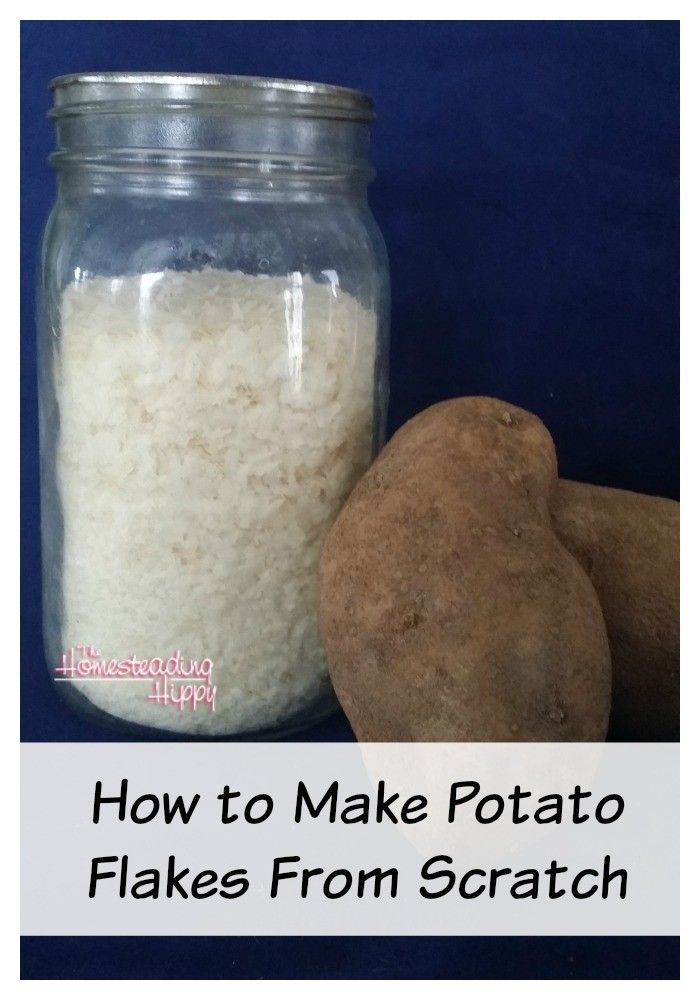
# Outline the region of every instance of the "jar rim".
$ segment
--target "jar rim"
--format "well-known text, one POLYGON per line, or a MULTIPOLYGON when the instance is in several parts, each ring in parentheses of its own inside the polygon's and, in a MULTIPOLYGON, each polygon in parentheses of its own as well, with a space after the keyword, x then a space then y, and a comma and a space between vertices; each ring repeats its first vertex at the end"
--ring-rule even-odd
POLYGON ((370 122, 374 120, 374 106, 371 97, 361 91, 338 85, 280 78, 200 73, 136 72, 84 72, 59 76, 51 81, 50 88, 54 94, 54 107, 50 114, 54 118, 72 114, 129 111, 150 105, 156 110, 183 110, 205 106, 217 106, 222 112, 239 110, 298 116, 370 122))

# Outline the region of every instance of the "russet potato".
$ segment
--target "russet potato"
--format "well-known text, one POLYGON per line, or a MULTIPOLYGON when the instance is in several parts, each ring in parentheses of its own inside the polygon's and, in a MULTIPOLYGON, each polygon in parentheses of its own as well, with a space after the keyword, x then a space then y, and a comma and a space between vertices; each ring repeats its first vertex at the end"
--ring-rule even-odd
POLYGON ((554 528, 563 544, 576 557, 592 581, 600 601, 607 627, 613 668, 611 735, 615 738, 645 741, 678 740, 680 695, 679 674, 680 646, 679 623, 679 537, 680 505, 675 501, 626 491, 560 480, 551 503, 554 528))
POLYGON ((326 539, 319 571, 319 617, 334 687, 358 738, 364 741, 593 741, 605 739, 610 707, 611 667, 605 624, 596 592, 580 563, 564 548, 551 527, 550 501, 558 476, 553 440, 540 420, 526 411, 494 399, 471 397, 442 402, 424 411, 401 428, 355 488, 326 539))

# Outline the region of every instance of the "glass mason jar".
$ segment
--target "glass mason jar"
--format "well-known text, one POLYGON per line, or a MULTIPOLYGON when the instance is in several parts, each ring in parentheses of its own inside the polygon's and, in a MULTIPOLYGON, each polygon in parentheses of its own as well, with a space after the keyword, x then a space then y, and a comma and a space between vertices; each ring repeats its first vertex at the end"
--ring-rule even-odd
POLYGON ((54 80, 58 196, 43 241, 39 301, 39 351, 44 635, 47 660, 62 695, 96 719, 117 723, 127 734, 222 738, 278 735, 322 718, 334 705, 316 619, 316 570, 324 536, 352 487, 383 442, 387 399, 388 272, 384 244, 366 201, 371 99, 353 90, 311 83, 208 75, 90 74, 54 80))

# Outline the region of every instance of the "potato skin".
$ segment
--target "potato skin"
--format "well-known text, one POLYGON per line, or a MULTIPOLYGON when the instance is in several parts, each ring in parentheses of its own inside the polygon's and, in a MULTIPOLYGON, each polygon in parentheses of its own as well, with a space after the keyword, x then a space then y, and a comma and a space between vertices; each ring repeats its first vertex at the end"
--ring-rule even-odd
POLYGON ((559 538, 585 569, 597 591, 607 626, 613 669, 611 738, 646 741, 679 740, 679 534, 680 506, 676 501, 619 490, 561 480, 553 496, 552 519, 559 538))
POLYGON ((355 488, 326 540, 319 571, 319 616, 334 687, 358 738, 363 741, 593 741, 605 739, 610 703, 610 658, 601 608, 586 573, 552 533, 548 500, 557 475, 555 451, 549 434, 540 420, 523 410, 490 398, 467 397, 436 404, 404 425, 355 488))

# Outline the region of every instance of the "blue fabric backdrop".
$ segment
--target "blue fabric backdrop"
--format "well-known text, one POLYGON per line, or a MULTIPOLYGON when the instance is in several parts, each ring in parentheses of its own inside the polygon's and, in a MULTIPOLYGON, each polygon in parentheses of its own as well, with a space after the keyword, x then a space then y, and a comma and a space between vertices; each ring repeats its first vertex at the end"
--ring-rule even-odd
MULTIPOLYGON (((674 497, 678 489, 678 25, 674 22, 36 22, 22 24, 22 61, 22 738, 26 740, 96 740, 113 738, 75 718, 55 700, 41 653, 38 515, 38 474, 33 297, 36 246, 55 188, 46 160, 53 144, 47 84, 57 74, 83 70, 206 71, 296 77, 351 85, 373 94, 378 114, 372 158, 379 174, 370 196, 391 257, 393 299, 390 431, 434 401, 460 394, 493 394, 532 410, 545 419, 557 443, 562 475, 674 497)), ((30 939, 23 943, 25 975, 42 976, 298 976, 476 977, 483 976, 674 976, 677 972, 677 941, 533 941, 211 941, 205 942, 30 939)), ((348 724, 338 716, 303 738, 350 739, 348 724)))

